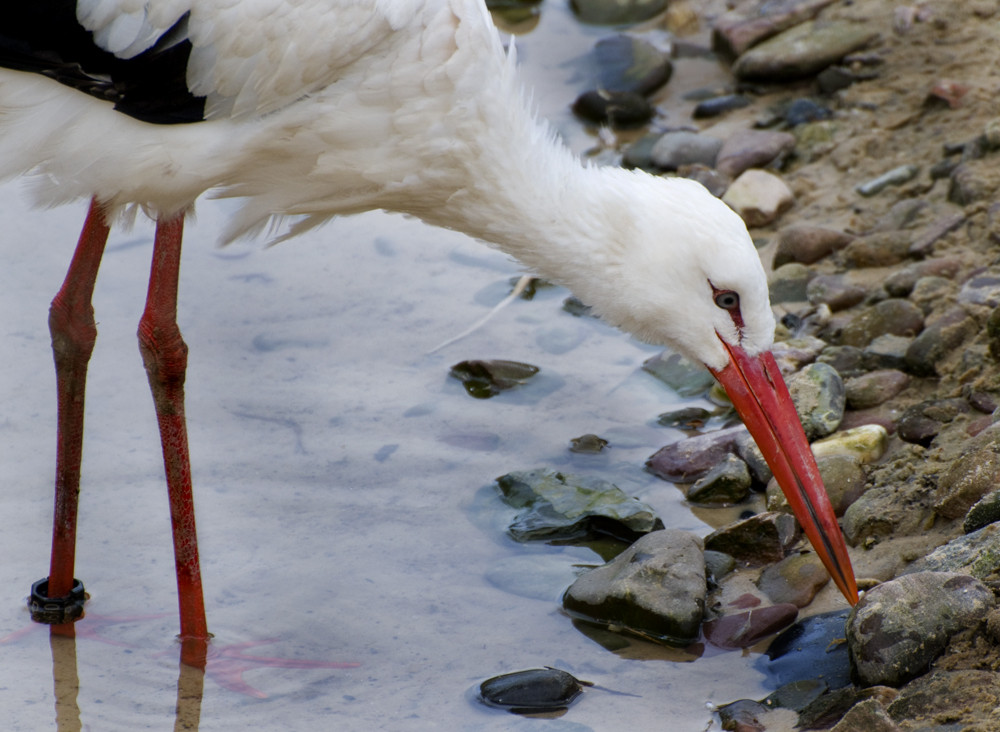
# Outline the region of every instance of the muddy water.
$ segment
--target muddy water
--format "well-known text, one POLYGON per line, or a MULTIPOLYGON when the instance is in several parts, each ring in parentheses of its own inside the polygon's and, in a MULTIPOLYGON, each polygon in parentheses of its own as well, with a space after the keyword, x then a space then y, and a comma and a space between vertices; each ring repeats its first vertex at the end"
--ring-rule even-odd
MULTIPOLYGON (((0 199, 5 232, 0 287, 2 366, 0 370, 0 554, 0 716, 4 730, 232 730, 619 729, 709 729, 707 704, 766 693, 751 655, 709 652, 697 659, 636 641, 610 652, 560 615, 558 599, 577 566, 600 562, 589 550, 515 544, 503 534, 509 516, 488 485, 508 470, 545 466, 606 478, 653 505, 668 525, 704 534, 711 528, 684 506, 678 491, 641 470, 646 456, 677 435, 655 425, 655 416, 681 400, 638 369, 656 351, 598 323, 562 312, 563 290, 545 290, 532 302, 517 301, 470 337, 433 354, 428 352, 478 319, 504 295, 517 264, 461 236, 381 213, 343 220, 271 250, 254 243, 215 248, 226 204, 203 204, 187 235, 180 322, 190 347, 188 413, 210 628, 221 656, 206 679, 179 678, 175 598, 165 491, 152 409, 134 338, 151 247, 151 227, 113 235, 94 297, 100 335, 91 368, 77 571, 92 596, 74 644, 30 625, 22 598, 47 568, 55 414, 51 360, 45 326, 48 302, 61 281, 84 210, 77 205, 43 213, 30 210, 20 185, 7 184, 0 199), (477 705, 468 691, 488 675, 552 664, 624 695, 593 689, 558 721, 523 719, 477 705), (472 400, 446 373, 452 362, 483 357, 513 358, 541 366, 542 374, 531 386, 489 401, 472 400), (566 451, 570 437, 596 432, 613 444, 602 456, 577 456, 566 451), (358 663, 354 668, 290 667, 301 661, 358 663), (511 587, 495 578, 511 574, 547 578, 511 587)), ((572 28, 568 14, 550 6, 538 31, 517 41, 530 79, 541 79, 536 100, 578 150, 593 144, 563 111, 576 92, 567 60, 584 52, 601 31, 572 28)))

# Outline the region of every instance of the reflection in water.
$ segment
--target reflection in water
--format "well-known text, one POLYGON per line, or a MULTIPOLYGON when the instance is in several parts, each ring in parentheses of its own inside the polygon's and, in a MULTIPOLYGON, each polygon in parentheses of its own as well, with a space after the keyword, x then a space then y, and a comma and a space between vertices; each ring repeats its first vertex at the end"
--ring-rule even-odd
POLYGON ((75 627, 73 623, 51 626, 50 643, 52 659, 57 732, 78 732, 82 729, 80 711, 77 701, 79 682, 77 668, 75 627))

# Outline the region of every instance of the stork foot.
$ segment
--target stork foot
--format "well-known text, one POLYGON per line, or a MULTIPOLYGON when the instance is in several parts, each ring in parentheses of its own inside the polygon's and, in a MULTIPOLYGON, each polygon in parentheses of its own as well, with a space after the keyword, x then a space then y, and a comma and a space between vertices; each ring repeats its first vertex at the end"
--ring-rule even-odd
POLYGON ((33 583, 28 603, 31 619, 37 623, 51 625, 60 625, 74 622, 83 617, 86 595, 83 584, 80 580, 74 578, 70 593, 61 597, 49 598, 48 593, 49 578, 47 577, 33 583))

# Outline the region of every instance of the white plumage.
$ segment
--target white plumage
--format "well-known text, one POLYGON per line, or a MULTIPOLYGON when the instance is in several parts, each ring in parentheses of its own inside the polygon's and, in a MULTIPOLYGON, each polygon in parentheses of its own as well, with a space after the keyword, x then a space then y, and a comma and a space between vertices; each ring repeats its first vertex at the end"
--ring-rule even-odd
MULTIPOLYGON (((846 550, 779 373, 769 353, 774 327, 763 268, 740 217, 694 182, 581 164, 533 114, 516 79, 515 56, 506 52, 481 0, 77 0, 77 17, 62 37, 75 48, 31 51, 27 64, 0 71, 0 175, 32 174, 44 203, 90 198, 96 202, 84 236, 107 237, 100 221, 138 206, 161 222, 153 271, 168 280, 162 296, 150 295, 143 348, 160 415, 183 411, 183 395, 164 398, 174 376, 159 378, 159 361, 183 356, 176 343, 161 355, 153 321, 181 345, 172 314, 182 216, 202 193, 245 199, 223 241, 292 219, 287 237, 337 216, 373 209, 397 211, 474 236, 516 257, 533 271, 567 287, 608 321, 648 341, 672 346, 716 371, 776 468, 790 501, 847 598, 857 598, 846 550), (152 122, 131 110, 129 94, 150 91, 129 72, 149 56, 170 57, 172 66, 151 71, 150 84, 163 82, 180 105, 194 103, 204 119, 184 124, 163 124, 155 93, 152 122), (106 53, 94 64, 111 69, 110 80, 76 65, 70 51, 93 52, 92 42, 106 53), (63 62, 43 71, 56 79, 26 72, 54 54, 63 62)), ((84 258, 94 270, 82 278, 92 287, 103 244, 84 258)), ((187 460, 182 416, 163 446, 184 440, 183 461, 187 460)), ((190 531, 178 541, 193 543, 193 512, 190 531)), ((199 629, 183 634, 205 636, 203 613, 199 629)), ((187 566, 197 575, 197 553, 187 566)))

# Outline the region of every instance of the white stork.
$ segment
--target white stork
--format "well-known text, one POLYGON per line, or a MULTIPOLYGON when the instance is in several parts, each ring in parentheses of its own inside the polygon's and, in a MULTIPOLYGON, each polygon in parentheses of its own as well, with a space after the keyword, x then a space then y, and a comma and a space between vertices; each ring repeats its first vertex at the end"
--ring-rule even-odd
POLYGON ((86 369, 96 332, 90 300, 110 225, 138 207, 157 221, 149 294, 138 333, 158 416, 172 513, 182 639, 208 639, 200 578, 183 401, 186 348, 176 324, 177 287, 183 220, 200 194, 241 198, 244 206, 221 237, 224 242, 295 217, 283 236, 290 236, 337 216, 375 209, 400 212, 471 235, 514 256, 534 272, 569 288, 607 321, 648 342, 669 346, 706 365, 723 384, 768 461, 817 552, 849 603, 857 600, 856 584, 843 539, 782 377, 769 351, 775 330, 764 271, 742 220, 696 182, 580 163, 534 115, 517 80, 514 55, 506 52, 481 0, 32 0, 4 8, 0 45, 0 176, 31 175, 43 204, 90 199, 89 214, 63 286, 52 303, 50 319, 58 382, 58 442, 53 550, 49 577, 36 586, 35 601, 44 607, 76 594, 80 602, 56 613, 53 623, 68 623, 79 611, 83 595, 73 576, 86 369))

